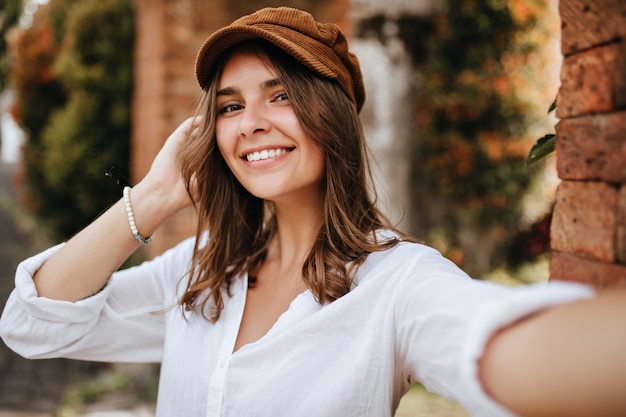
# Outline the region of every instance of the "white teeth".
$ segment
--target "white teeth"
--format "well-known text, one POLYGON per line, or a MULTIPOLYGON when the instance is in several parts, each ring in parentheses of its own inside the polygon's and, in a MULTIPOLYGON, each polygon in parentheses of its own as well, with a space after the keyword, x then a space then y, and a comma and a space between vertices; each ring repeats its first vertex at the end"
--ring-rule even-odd
POLYGON ((279 148, 277 149, 263 150, 259 152, 248 153, 245 158, 249 161, 255 161, 264 160, 269 158, 273 158, 287 153, 287 150, 284 148, 279 148))

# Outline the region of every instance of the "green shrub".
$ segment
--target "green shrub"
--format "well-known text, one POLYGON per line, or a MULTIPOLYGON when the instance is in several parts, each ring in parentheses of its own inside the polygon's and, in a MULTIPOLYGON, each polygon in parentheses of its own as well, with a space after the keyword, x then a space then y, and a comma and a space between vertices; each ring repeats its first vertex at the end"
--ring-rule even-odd
POLYGON ((46 16, 48 26, 54 30, 54 40, 60 40, 60 44, 52 62, 52 83, 62 90, 63 100, 53 100, 55 105, 47 105, 44 85, 40 83, 22 108, 27 113, 35 97, 45 110, 37 119, 21 117, 29 135, 29 141, 25 154, 27 176, 36 213, 50 227, 53 234, 62 239, 69 237, 85 226, 120 196, 120 190, 105 178, 104 173, 113 164, 122 172, 128 172, 131 128, 131 103, 133 83, 132 61, 134 40, 134 12, 132 0, 84 0, 77 2, 53 0, 46 16))
POLYGON ((7 85, 7 81, 9 74, 9 69, 11 64, 8 52, 7 37, 8 32, 18 21, 22 6, 22 0, 2 0, 2 6, 0 9, 0 91, 3 91, 7 85))
POLYGON ((534 99, 528 92, 541 89, 535 77, 539 71, 528 63, 536 61, 542 37, 541 30, 548 6, 548 1, 519 2, 502 0, 449 0, 447 10, 435 19, 434 32, 428 42, 426 57, 422 66, 423 81, 419 90, 416 115, 418 136, 416 141, 417 157, 414 174, 416 184, 415 203, 417 207, 426 207, 421 219, 420 232, 429 239, 435 234, 446 243, 440 248, 473 274, 485 273, 485 267, 498 265, 506 254, 503 250, 519 228, 523 198, 538 170, 526 168, 526 156, 534 139, 532 128, 537 120, 534 99), (490 265, 471 265, 480 251, 482 259, 489 258, 490 265), (461 234, 466 237, 465 242, 460 239, 461 234))

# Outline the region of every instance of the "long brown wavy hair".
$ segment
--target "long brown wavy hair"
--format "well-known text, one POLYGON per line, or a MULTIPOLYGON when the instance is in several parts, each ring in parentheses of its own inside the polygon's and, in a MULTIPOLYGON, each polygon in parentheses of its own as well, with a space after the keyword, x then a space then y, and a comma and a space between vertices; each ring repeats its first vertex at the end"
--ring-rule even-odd
POLYGON ((238 277, 256 270, 264 260, 268 244, 276 232, 276 221, 271 204, 250 194, 233 175, 218 149, 215 132, 217 115, 216 102, 217 87, 225 62, 235 48, 256 54, 274 69, 282 83, 304 132, 323 151, 325 162, 325 175, 323 179, 325 188, 324 223, 302 267, 302 274, 306 285, 320 303, 332 302, 350 291, 355 271, 370 253, 393 247, 399 239, 378 240, 375 232, 382 228, 395 230, 375 206, 376 194, 372 185, 364 136, 358 114, 353 103, 335 82, 320 78, 283 51, 264 41, 252 40, 234 47, 222 57, 214 74, 205 87, 198 112, 203 118, 200 133, 189 138, 189 144, 181 153, 182 174, 188 190, 196 183, 198 223, 191 268, 184 293, 178 303, 186 311, 200 306, 204 317, 214 322, 218 319, 224 304, 224 291, 230 296, 230 284, 238 277), (205 309, 211 299, 210 313, 205 309))

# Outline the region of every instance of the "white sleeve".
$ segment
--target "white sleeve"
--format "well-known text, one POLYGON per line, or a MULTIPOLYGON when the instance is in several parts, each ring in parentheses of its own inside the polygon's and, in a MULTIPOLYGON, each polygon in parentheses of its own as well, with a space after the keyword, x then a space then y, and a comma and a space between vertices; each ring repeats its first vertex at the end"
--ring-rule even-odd
POLYGON ((478 377, 478 361, 482 355, 487 342, 496 331, 532 313, 551 306, 593 296, 595 290, 585 285, 562 282, 554 282, 510 288, 496 284, 471 279, 454 265, 434 250, 425 250, 422 255, 409 257, 409 261, 404 264, 395 299, 396 341, 400 364, 407 377, 421 382, 430 391, 456 401, 474 416, 487 417, 508 417, 514 415, 486 394, 478 377))
POLYGON ((114 362, 157 362, 161 360, 165 330, 166 309, 176 306, 176 285, 189 268, 194 239, 188 239, 155 259, 134 267, 114 273, 105 287, 99 293, 77 302, 61 301, 38 296, 32 277, 39 267, 63 245, 58 245, 22 262, 17 269, 14 289, 7 302, 0 320, 0 335, 8 347, 26 358, 42 358, 63 357, 75 359, 114 362))

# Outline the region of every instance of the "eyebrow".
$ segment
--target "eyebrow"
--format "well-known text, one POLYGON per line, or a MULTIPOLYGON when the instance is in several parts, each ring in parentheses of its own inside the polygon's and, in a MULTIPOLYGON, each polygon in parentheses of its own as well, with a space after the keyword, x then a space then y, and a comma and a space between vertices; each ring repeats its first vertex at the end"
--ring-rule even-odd
MULTIPOLYGON (((273 78, 275 79, 264 80, 260 85, 260 89, 265 89, 272 88, 283 84, 280 78, 273 78)), ((221 96, 236 95, 240 93, 240 89, 233 87, 226 87, 217 91, 216 95, 219 97, 221 96)))
POLYGON ((282 80, 279 79, 279 78, 276 78, 268 80, 264 81, 261 85, 261 88, 264 89, 275 87, 281 85, 282 85, 282 80))
POLYGON ((225 87, 225 88, 218 90, 216 94, 217 97, 224 96, 232 95, 236 95, 238 94, 240 90, 236 88, 232 87, 225 87))

